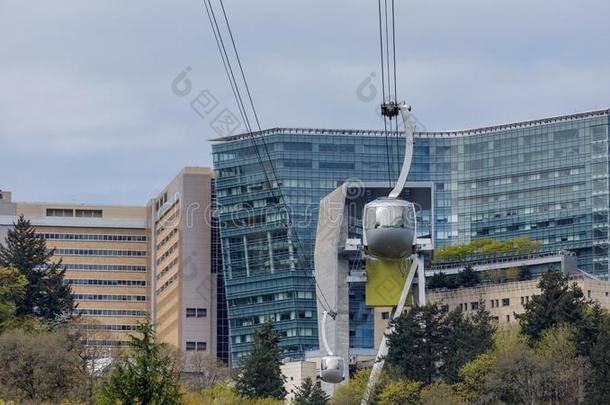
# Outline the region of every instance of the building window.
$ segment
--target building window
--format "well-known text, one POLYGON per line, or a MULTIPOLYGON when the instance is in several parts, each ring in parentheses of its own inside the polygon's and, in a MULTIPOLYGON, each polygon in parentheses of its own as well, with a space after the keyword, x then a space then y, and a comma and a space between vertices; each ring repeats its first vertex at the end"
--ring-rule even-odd
POLYGON ((502 306, 505 307, 510 305, 510 299, 508 298, 503 298, 502 301, 502 306))
POLYGON ((197 342, 196 345, 196 350, 199 351, 206 351, 207 349, 207 343, 205 342, 197 342))
POLYGON ((591 290, 588 290, 587 293, 588 298, 591 298, 591 290))
POLYGON ((197 317, 199 318, 206 317, 207 315, 207 309, 205 308, 197 308, 196 313, 197 317))
POLYGON ((507 322, 510 322, 510 315, 506 315, 506 318, 507 322))
POLYGON ((102 210, 79 209, 78 209, 75 210, 75 217, 94 218, 102 218, 102 210))
POLYGON ((472 310, 478 310, 479 308, 479 302, 475 301, 476 302, 471 302, 470 305, 472 310))
POLYGON ((390 313, 388 312, 382 312, 381 314, 381 318, 384 320, 388 320, 390 316, 390 313))
POLYGON ((73 217, 75 212, 71 209, 47 209, 46 212, 46 216, 59 217, 73 217))
POLYGON ((195 317, 196 315, 196 309, 194 308, 186 308, 186 317, 188 318, 195 317))
POLYGON ((187 341, 186 344, 186 351, 195 351, 196 349, 197 343, 195 342, 191 342, 187 341))

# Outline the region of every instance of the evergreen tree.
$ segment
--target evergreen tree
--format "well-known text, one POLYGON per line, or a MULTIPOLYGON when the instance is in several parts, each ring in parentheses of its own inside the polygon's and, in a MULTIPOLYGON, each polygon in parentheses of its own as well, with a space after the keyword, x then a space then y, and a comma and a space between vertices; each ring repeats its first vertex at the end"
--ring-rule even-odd
POLYGON ((69 286, 63 285, 65 270, 62 265, 61 261, 55 263, 50 260, 55 251, 47 249, 45 238, 37 236, 29 221, 20 216, 13 229, 9 230, 5 241, 6 246, 0 244, 0 266, 16 268, 27 280, 27 287, 24 296, 18 301, 16 311, 17 316, 25 316, 33 314, 46 320, 52 320, 60 316, 72 313, 75 307, 69 286))
POLYGON ((460 286, 467 287, 471 287, 475 286, 480 283, 480 279, 478 273, 474 271, 474 270, 469 264, 458 275, 459 282, 460 286))
POLYGON ((516 316, 519 321, 523 334, 534 341, 539 339, 543 331, 561 324, 569 324, 578 329, 582 327, 584 321, 587 304, 582 291, 575 282, 571 286, 568 277, 556 270, 550 270, 544 273, 538 285, 542 294, 533 296, 531 300, 524 306, 524 313, 516 316))
POLYGON ((179 405, 181 396, 178 369, 174 360, 165 351, 166 345, 162 343, 156 343, 154 327, 150 323, 146 322, 137 326, 137 331, 142 337, 132 335, 128 344, 130 351, 116 361, 110 374, 101 385, 97 402, 101 405, 179 405))
POLYGON ((15 314, 18 302, 23 298, 27 284, 27 281, 23 275, 17 270, 10 268, 0 267, 0 332, 7 325, 9 325, 15 321, 15 314))
POLYGON ((281 351, 279 347, 280 336, 279 333, 273 330, 272 322, 268 321, 259 328, 255 333, 253 346, 249 356, 240 369, 236 380, 236 390, 242 396, 249 398, 259 398, 270 397, 278 399, 282 399, 286 396, 286 391, 284 387, 285 377, 281 372, 280 368, 281 362, 281 351))
POLYGON ((526 266, 523 266, 519 268, 518 275, 518 280, 521 281, 526 281, 531 279, 532 278, 530 269, 526 266))
POLYGON ((448 330, 444 312, 435 304, 411 308, 397 320, 395 330, 388 337, 389 352, 386 359, 389 365, 395 367, 407 380, 419 381, 429 384, 439 376, 438 366, 446 357, 446 338, 448 330))
POLYGON ((293 400, 293 405, 328 405, 330 398, 323 390, 319 381, 314 384, 311 378, 306 378, 303 382, 300 387, 298 387, 293 400))
POLYGON ((610 397, 610 319, 606 319, 603 323, 601 330, 595 343, 591 350, 591 354, 589 359, 590 363, 590 369, 587 377, 586 386, 585 402, 589 404, 599 404, 606 403, 610 397))
POLYGON ((446 320, 448 333, 446 337, 446 343, 447 347, 445 351, 446 355, 442 361, 441 374, 447 383, 455 383, 461 380, 459 374, 459 370, 467 363, 479 355, 493 348, 494 344, 493 339, 495 328, 491 320, 491 317, 480 302, 479 310, 470 318, 465 318, 462 311, 459 307, 448 315, 446 320))
POLYGON ((432 277, 426 282, 426 287, 430 289, 435 289, 446 288, 447 286, 447 276, 445 273, 441 272, 436 272, 438 273, 434 273, 432 277))

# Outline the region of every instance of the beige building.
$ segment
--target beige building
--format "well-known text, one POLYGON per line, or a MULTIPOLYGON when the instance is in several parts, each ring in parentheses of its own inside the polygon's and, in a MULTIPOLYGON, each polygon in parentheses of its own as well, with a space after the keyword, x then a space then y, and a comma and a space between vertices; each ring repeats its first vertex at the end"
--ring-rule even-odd
POLYGON ((211 260, 212 242, 211 238, 212 210, 212 186, 213 172, 207 168, 196 168, 186 167, 148 204, 149 220, 151 235, 151 288, 152 292, 151 311, 156 322, 158 337, 186 352, 202 352, 216 354, 217 338, 217 282, 215 269, 211 260))
MULTIPOLYGON (((479 308, 480 303, 484 303, 485 307, 499 323, 507 323, 516 321, 515 314, 523 313, 525 304, 530 300, 532 296, 540 294, 540 290, 537 286, 539 279, 510 282, 495 284, 482 284, 474 287, 449 290, 445 289, 428 291, 428 302, 445 306, 449 311, 459 307, 467 313, 475 311, 479 308)), ((610 283, 592 278, 583 273, 577 272, 572 277, 573 281, 577 283, 584 293, 586 298, 599 303, 603 308, 610 309, 610 283)))
POLYGON ((216 355, 217 292, 216 263, 212 263, 211 240, 212 191, 213 173, 209 168, 186 167, 146 206, 127 206, 13 202, 11 192, 0 192, 0 241, 4 241, 7 232, 20 215, 24 215, 47 241, 47 247, 55 249, 54 259, 62 261, 66 267, 65 281, 71 286, 80 316, 77 327, 83 331, 84 339, 88 345, 111 348, 123 345, 137 323, 143 321, 148 313, 156 324, 158 337, 185 352, 197 352, 216 355))

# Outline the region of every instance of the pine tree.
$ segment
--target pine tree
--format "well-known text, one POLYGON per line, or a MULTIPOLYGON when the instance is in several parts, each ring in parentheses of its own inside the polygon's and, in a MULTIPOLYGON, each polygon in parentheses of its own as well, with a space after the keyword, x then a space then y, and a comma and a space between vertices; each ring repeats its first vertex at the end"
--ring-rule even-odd
POLYGON ((35 315, 46 320, 52 320, 61 316, 71 315, 75 307, 69 286, 64 285, 64 279, 65 269, 61 262, 52 262, 51 258, 54 254, 54 249, 48 250, 45 239, 35 234, 35 228, 31 226, 30 221, 20 216, 13 229, 9 230, 5 241, 6 246, 0 244, 0 266, 13 267, 26 277, 28 283, 24 297, 18 301, 16 313, 19 316, 35 315))
POLYGON ((464 287, 471 287, 475 286, 480 283, 480 279, 478 273, 474 271, 474 269, 468 264, 458 275, 459 280, 459 284, 464 287))
POLYGON ((279 347, 280 336, 279 333, 273 330, 272 322, 268 321, 259 328, 255 333, 253 346, 249 356, 240 368, 236 381, 236 390, 241 396, 249 398, 261 398, 270 397, 278 399, 282 399, 286 396, 286 391, 284 387, 285 377, 281 372, 280 368, 281 362, 281 351, 279 347))
POLYGON ((541 290, 541 295, 534 295, 530 301, 524 305, 525 310, 523 314, 516 315, 524 335, 534 341, 538 340, 544 330, 562 324, 569 324, 577 328, 581 328, 584 322, 587 303, 581 290, 576 283, 570 285, 568 277, 556 270, 550 270, 542 275, 538 286, 541 290))
POLYGON ((101 386, 98 397, 98 404, 103 405, 113 405, 117 404, 132 405, 180 405, 181 392, 179 380, 179 373, 174 360, 164 351, 167 346, 163 343, 156 343, 154 326, 147 322, 138 325, 137 330, 141 337, 131 335, 128 345, 130 351, 116 361, 110 374, 101 386))
POLYGON ((293 405, 328 405, 330 398, 323 390, 319 381, 314 384, 311 378, 306 378, 303 382, 300 387, 298 387, 293 400, 293 405))
POLYGON ((445 313, 435 304, 411 308, 398 319, 394 332, 388 336, 389 352, 387 356, 388 365, 395 367, 407 380, 419 381, 429 384, 439 376, 438 366, 446 357, 446 338, 448 331, 445 313))

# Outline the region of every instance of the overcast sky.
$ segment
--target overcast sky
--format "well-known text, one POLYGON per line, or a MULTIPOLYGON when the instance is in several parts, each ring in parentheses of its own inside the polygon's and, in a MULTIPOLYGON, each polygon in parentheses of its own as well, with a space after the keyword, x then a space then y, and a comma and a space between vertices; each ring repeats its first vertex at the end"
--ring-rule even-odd
MULTIPOLYGON (((212 165, 210 138, 217 136, 210 124, 218 111, 236 110, 201 1, 116 0, 94 1, 42 1, 0 0, 0 189, 12 190, 17 201, 33 201, 144 204, 185 165, 212 165), (189 104, 202 90, 208 90, 219 102, 214 112, 200 117, 189 104), (172 92, 172 80, 190 66, 191 94, 181 97, 172 92)), ((509 2, 475 1, 401 1, 397 2, 398 93, 412 104, 416 115, 428 130, 459 129, 610 107, 610 2, 605 0, 557 1, 514 0, 509 2)), ((263 127, 383 128, 375 112, 376 101, 366 102, 356 95, 359 85, 378 70, 377 2, 372 0, 249 1, 224 0, 263 127)))

